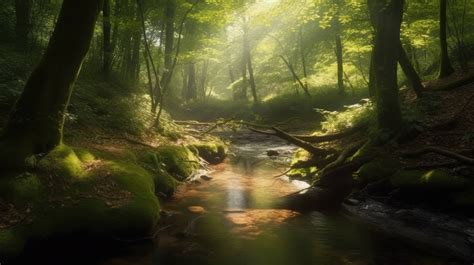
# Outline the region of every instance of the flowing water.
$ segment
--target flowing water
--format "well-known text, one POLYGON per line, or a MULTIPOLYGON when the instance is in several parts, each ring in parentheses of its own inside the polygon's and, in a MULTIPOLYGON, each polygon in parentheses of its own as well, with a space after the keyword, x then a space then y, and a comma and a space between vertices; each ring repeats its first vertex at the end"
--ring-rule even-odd
MULTIPOLYGON (((181 187, 173 199, 162 204, 166 214, 156 239, 154 243, 124 244, 108 253, 93 259, 88 258, 80 264, 121 265, 157 264, 168 265, 254 265, 365 264, 424 264, 428 265, 445 264, 459 264, 446 258, 437 257, 420 251, 415 247, 395 239, 374 232, 365 225, 352 221, 340 213, 325 213, 315 212, 303 214, 287 210, 274 209, 274 201, 281 196, 291 193, 305 187, 305 183, 274 177, 285 170, 294 148, 273 139, 248 134, 234 139, 234 154, 227 162, 212 168, 211 181, 201 180, 197 183, 187 184, 181 187), (266 150, 276 150, 281 154, 276 158, 269 158, 266 154, 266 150)), ((86 252, 76 256, 88 256, 86 252)))

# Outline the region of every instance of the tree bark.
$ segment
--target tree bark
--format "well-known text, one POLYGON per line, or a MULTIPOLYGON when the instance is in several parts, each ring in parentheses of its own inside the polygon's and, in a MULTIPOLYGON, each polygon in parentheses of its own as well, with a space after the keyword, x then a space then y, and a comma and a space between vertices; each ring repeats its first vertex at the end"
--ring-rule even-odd
POLYGON ((167 0, 164 14, 165 18, 165 40, 164 63, 164 68, 162 80, 162 87, 166 87, 170 81, 173 62, 173 57, 174 39, 175 29, 174 24, 176 9, 176 4, 175 0, 167 0))
POLYGON ((112 56, 111 35, 111 31, 110 8, 110 0, 104 0, 103 11, 103 73, 106 78, 110 77, 111 62, 112 56))
POLYGON ((339 94, 345 94, 344 81, 343 58, 342 43, 339 33, 337 33, 335 38, 336 46, 337 67, 338 84, 338 88, 339 94))
POLYGON ((25 50, 28 46, 29 40, 29 34, 30 36, 32 26, 31 21, 32 4, 32 0, 15 0, 15 10, 16 20, 15 29, 17 48, 25 50))
POLYGON ((439 27, 440 49, 440 54, 441 60, 439 76, 440 79, 450 76, 454 71, 450 61, 448 49, 447 36, 447 0, 440 0, 439 17, 439 27))
POLYGON ((92 0, 64 0, 56 26, 46 50, 39 64, 31 75, 25 87, 10 116, 2 135, 2 152, 8 156, 6 163, 19 163, 26 157, 32 154, 46 153, 54 148, 62 142, 62 136, 65 114, 73 88, 74 83, 80 71, 83 60, 88 51, 93 34, 95 25, 99 12, 102 8, 102 1, 92 0))
POLYGON ((302 88, 307 96, 309 97, 311 96, 309 92, 307 80, 307 70, 306 59, 305 48, 304 44, 303 37, 302 29, 300 27, 299 32, 299 39, 300 53, 302 66, 304 81, 301 83, 303 84, 302 88))
POLYGON ((201 71, 200 86, 202 98, 205 98, 206 96, 207 77, 209 65, 209 59, 207 59, 203 61, 203 63, 201 71))
POLYGON ((374 60, 375 56, 373 55, 375 54, 374 52, 375 50, 373 46, 371 54, 371 58, 369 68, 369 86, 368 84, 369 90, 369 94, 370 98, 375 99, 377 94, 376 89, 375 77, 374 60))
POLYGON ((399 41, 399 63, 410 85, 413 89, 419 98, 422 94, 423 88, 424 88, 421 82, 421 80, 418 74, 409 59, 402 45, 401 41, 399 41))
POLYGON ((399 100, 397 78, 397 64, 399 57, 400 30, 403 14, 404 0, 392 0, 388 1, 380 0, 368 0, 372 22, 375 27, 376 36, 373 57, 373 65, 376 93, 377 113, 379 129, 391 134, 395 134, 400 130, 402 123, 402 118, 399 100))
POLYGON ((196 72, 195 63, 190 63, 188 67, 188 81, 187 86, 186 101, 190 101, 191 100, 196 99, 197 95, 196 78, 196 72))

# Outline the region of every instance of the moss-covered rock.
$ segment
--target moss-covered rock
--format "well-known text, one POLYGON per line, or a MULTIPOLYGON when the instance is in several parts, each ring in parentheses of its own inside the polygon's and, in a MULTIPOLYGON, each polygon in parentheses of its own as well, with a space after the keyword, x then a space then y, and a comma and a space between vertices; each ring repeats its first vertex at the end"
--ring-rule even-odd
POLYGON ((454 175, 450 171, 442 169, 434 169, 436 170, 424 171, 415 170, 407 171, 401 170, 391 177, 391 182, 393 187, 398 188, 424 189, 429 190, 461 190, 465 189, 469 186, 469 182, 466 178, 454 175))
POLYGON ((43 158, 39 161, 38 165, 41 170, 46 171, 52 172, 65 178, 73 178, 84 177, 85 173, 82 167, 82 162, 72 148, 63 144, 61 144, 54 149, 50 152, 43 158))
POLYGON ((362 184, 366 184, 372 182, 389 177, 395 174, 401 168, 401 164, 399 160, 395 158, 391 157, 386 157, 384 158, 377 159, 365 164, 354 174, 355 180, 362 184))
MULTIPOLYGON (((299 179, 310 179, 314 176, 316 171, 317 171, 317 167, 310 167, 308 168, 295 168, 290 170, 287 174, 290 178, 299 179)), ((311 159, 311 154, 305 150, 303 149, 298 149, 293 155, 290 165, 291 168, 295 167, 297 164, 311 159)))
POLYGON ((163 166, 166 171, 176 179, 180 181, 184 180, 191 175, 196 170, 201 167, 198 157, 194 154, 188 148, 184 146, 167 145, 165 146, 161 146, 155 151, 156 157, 159 163, 163 166))
POLYGON ((38 167, 31 172, 24 172, 16 175, 12 173, 0 179, 0 205, 11 205, 7 207, 0 207, 1 214, 12 218, 0 218, 0 258, 14 257, 21 252, 25 244, 32 240, 44 240, 67 235, 100 238, 120 237, 124 238, 142 236, 150 234, 158 222, 160 209, 158 200, 155 195, 155 185, 153 177, 147 170, 133 163, 97 159, 85 150, 76 151, 69 147, 63 145, 55 149, 38 162, 38 167))
POLYGON ((174 192, 181 181, 176 180, 167 170, 166 165, 160 161, 160 156, 155 152, 150 152, 141 156, 139 160, 141 165, 146 169, 151 172, 155 185, 155 192, 160 194, 164 194, 166 197, 170 197, 174 192))
POLYGON ((189 146, 190 150, 211 164, 218 164, 224 161, 226 157, 228 150, 227 146, 221 141, 217 139, 211 139, 211 140, 203 142, 194 143, 189 146))

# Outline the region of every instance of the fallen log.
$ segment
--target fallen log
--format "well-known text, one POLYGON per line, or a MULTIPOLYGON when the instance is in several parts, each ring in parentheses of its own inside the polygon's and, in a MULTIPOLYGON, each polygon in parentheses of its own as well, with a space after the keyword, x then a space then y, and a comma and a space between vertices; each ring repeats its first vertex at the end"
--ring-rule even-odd
POLYGON ((356 133, 360 131, 362 131, 368 127, 366 126, 357 126, 352 128, 351 128, 346 131, 325 135, 293 135, 295 138, 312 143, 319 143, 333 141, 341 139, 356 133))
POLYGON ((449 83, 437 86, 434 86, 432 87, 434 91, 447 91, 455 89, 462 86, 467 85, 474 82, 474 74, 459 79, 449 83))
POLYGON ((332 149, 325 149, 314 146, 310 143, 299 139, 285 132, 277 127, 271 127, 272 132, 264 131, 256 129, 253 128, 249 126, 248 129, 254 132, 266 135, 274 136, 278 137, 307 151, 313 155, 314 156, 318 156, 323 157, 332 154, 336 153, 336 151, 332 149))
POLYGON ((427 147, 411 152, 406 152, 401 154, 402 157, 416 157, 421 156, 425 154, 431 153, 435 153, 440 155, 454 159, 464 164, 473 165, 474 165, 474 158, 471 158, 452 151, 438 147, 427 147))

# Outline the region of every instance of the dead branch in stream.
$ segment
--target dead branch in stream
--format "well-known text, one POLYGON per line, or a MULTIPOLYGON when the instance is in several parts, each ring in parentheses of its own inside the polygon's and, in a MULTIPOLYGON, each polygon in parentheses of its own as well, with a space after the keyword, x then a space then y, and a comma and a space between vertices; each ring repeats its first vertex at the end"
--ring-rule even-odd
POLYGON ((421 149, 411 152, 402 153, 401 156, 404 157, 416 157, 421 156, 425 154, 431 153, 435 153, 440 155, 454 159, 464 164, 473 165, 474 165, 474 158, 471 158, 449 150, 438 147, 426 147, 421 149))
POLYGON ((356 126, 346 130, 346 131, 325 135, 292 135, 295 137, 301 140, 306 141, 312 143, 319 143, 333 141, 341 139, 349 136, 356 133, 364 130, 367 129, 367 124, 364 125, 356 126))

